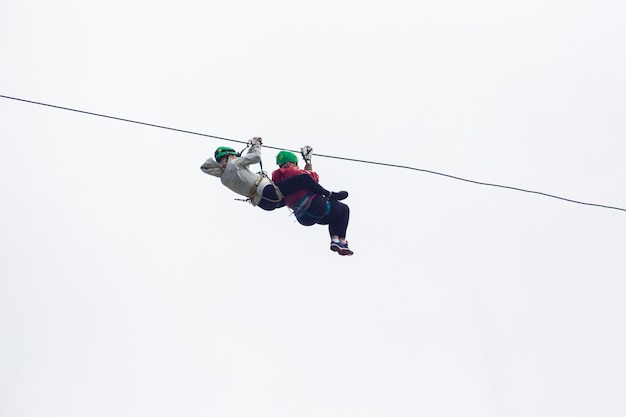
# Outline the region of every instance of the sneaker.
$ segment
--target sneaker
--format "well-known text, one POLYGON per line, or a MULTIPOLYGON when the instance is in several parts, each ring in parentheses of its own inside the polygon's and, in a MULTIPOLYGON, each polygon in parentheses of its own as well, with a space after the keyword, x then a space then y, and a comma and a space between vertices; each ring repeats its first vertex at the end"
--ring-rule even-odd
POLYGON ((337 192, 331 192, 330 196, 329 198, 333 200, 343 200, 347 198, 348 196, 348 192, 346 191, 341 191, 337 192))
POLYGON ((349 256, 353 255, 353 251, 349 249, 347 242, 346 243, 342 243, 337 241, 331 241, 330 249, 333 251, 338 252, 339 255, 344 256, 349 256))

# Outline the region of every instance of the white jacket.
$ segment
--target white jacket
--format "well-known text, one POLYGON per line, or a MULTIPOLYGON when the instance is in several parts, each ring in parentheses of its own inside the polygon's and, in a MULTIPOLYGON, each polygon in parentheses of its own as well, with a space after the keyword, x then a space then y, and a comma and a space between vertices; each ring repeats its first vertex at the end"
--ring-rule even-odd
POLYGON ((214 158, 210 158, 200 167, 203 172, 220 178, 223 185, 236 193, 250 198, 253 205, 256 206, 261 199, 263 190, 267 185, 271 184, 270 180, 266 177, 253 173, 249 168, 250 165, 258 163, 261 159, 261 145, 252 145, 246 154, 234 159, 229 159, 224 169, 214 158))

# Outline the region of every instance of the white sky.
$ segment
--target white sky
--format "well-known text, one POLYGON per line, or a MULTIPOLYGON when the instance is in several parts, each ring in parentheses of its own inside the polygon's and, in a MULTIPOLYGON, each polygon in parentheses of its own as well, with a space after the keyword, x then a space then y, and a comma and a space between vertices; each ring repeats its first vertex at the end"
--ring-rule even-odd
MULTIPOLYGON (((272 416, 478 416, 625 416, 626 335, 624 325, 626 213, 507 190, 480 186, 413 171, 314 157, 314 165, 327 189, 349 190, 351 259, 331 253, 325 226, 302 227, 284 210, 268 213, 233 200, 236 196, 198 168, 217 146, 237 144, 0 99, 0 416, 272 416)), ((109 1, 105 2, 6 0, 0 3, 0 94, 242 140, 261 135, 266 145, 294 149, 309 143, 317 153, 405 165, 625 208, 626 62, 626 6, 620 1, 315 1, 109 1)), ((275 150, 265 149, 264 168, 273 170, 275 150)))

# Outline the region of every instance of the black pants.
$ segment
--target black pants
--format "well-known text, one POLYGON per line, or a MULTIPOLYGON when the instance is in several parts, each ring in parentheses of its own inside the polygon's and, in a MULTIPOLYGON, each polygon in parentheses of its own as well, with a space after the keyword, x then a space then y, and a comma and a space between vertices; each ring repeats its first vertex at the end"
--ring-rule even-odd
POLYGON ((299 223, 305 226, 310 226, 315 224, 328 225, 329 232, 330 236, 337 236, 345 239, 350 215, 349 206, 337 200, 329 200, 325 197, 321 195, 317 195, 313 200, 311 204, 304 214, 300 215, 297 219, 299 223))
MULTIPOLYGON (((283 195, 289 195, 300 190, 304 189, 311 193, 327 196, 331 193, 325 189, 308 174, 301 174, 281 181, 275 184, 280 190, 283 195)), ((258 206, 264 210, 269 211, 282 207, 285 205, 284 201, 279 198, 274 187, 271 184, 264 187, 261 200, 259 201, 258 206)))

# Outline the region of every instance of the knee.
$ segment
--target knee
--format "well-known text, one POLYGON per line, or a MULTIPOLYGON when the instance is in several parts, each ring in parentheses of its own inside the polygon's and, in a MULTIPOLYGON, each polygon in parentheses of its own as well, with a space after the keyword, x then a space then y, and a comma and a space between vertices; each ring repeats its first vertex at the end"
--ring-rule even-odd
POLYGON ((341 213, 345 213, 349 214, 350 210, 349 206, 346 204, 339 201, 332 201, 332 205, 333 205, 337 212, 341 213))

